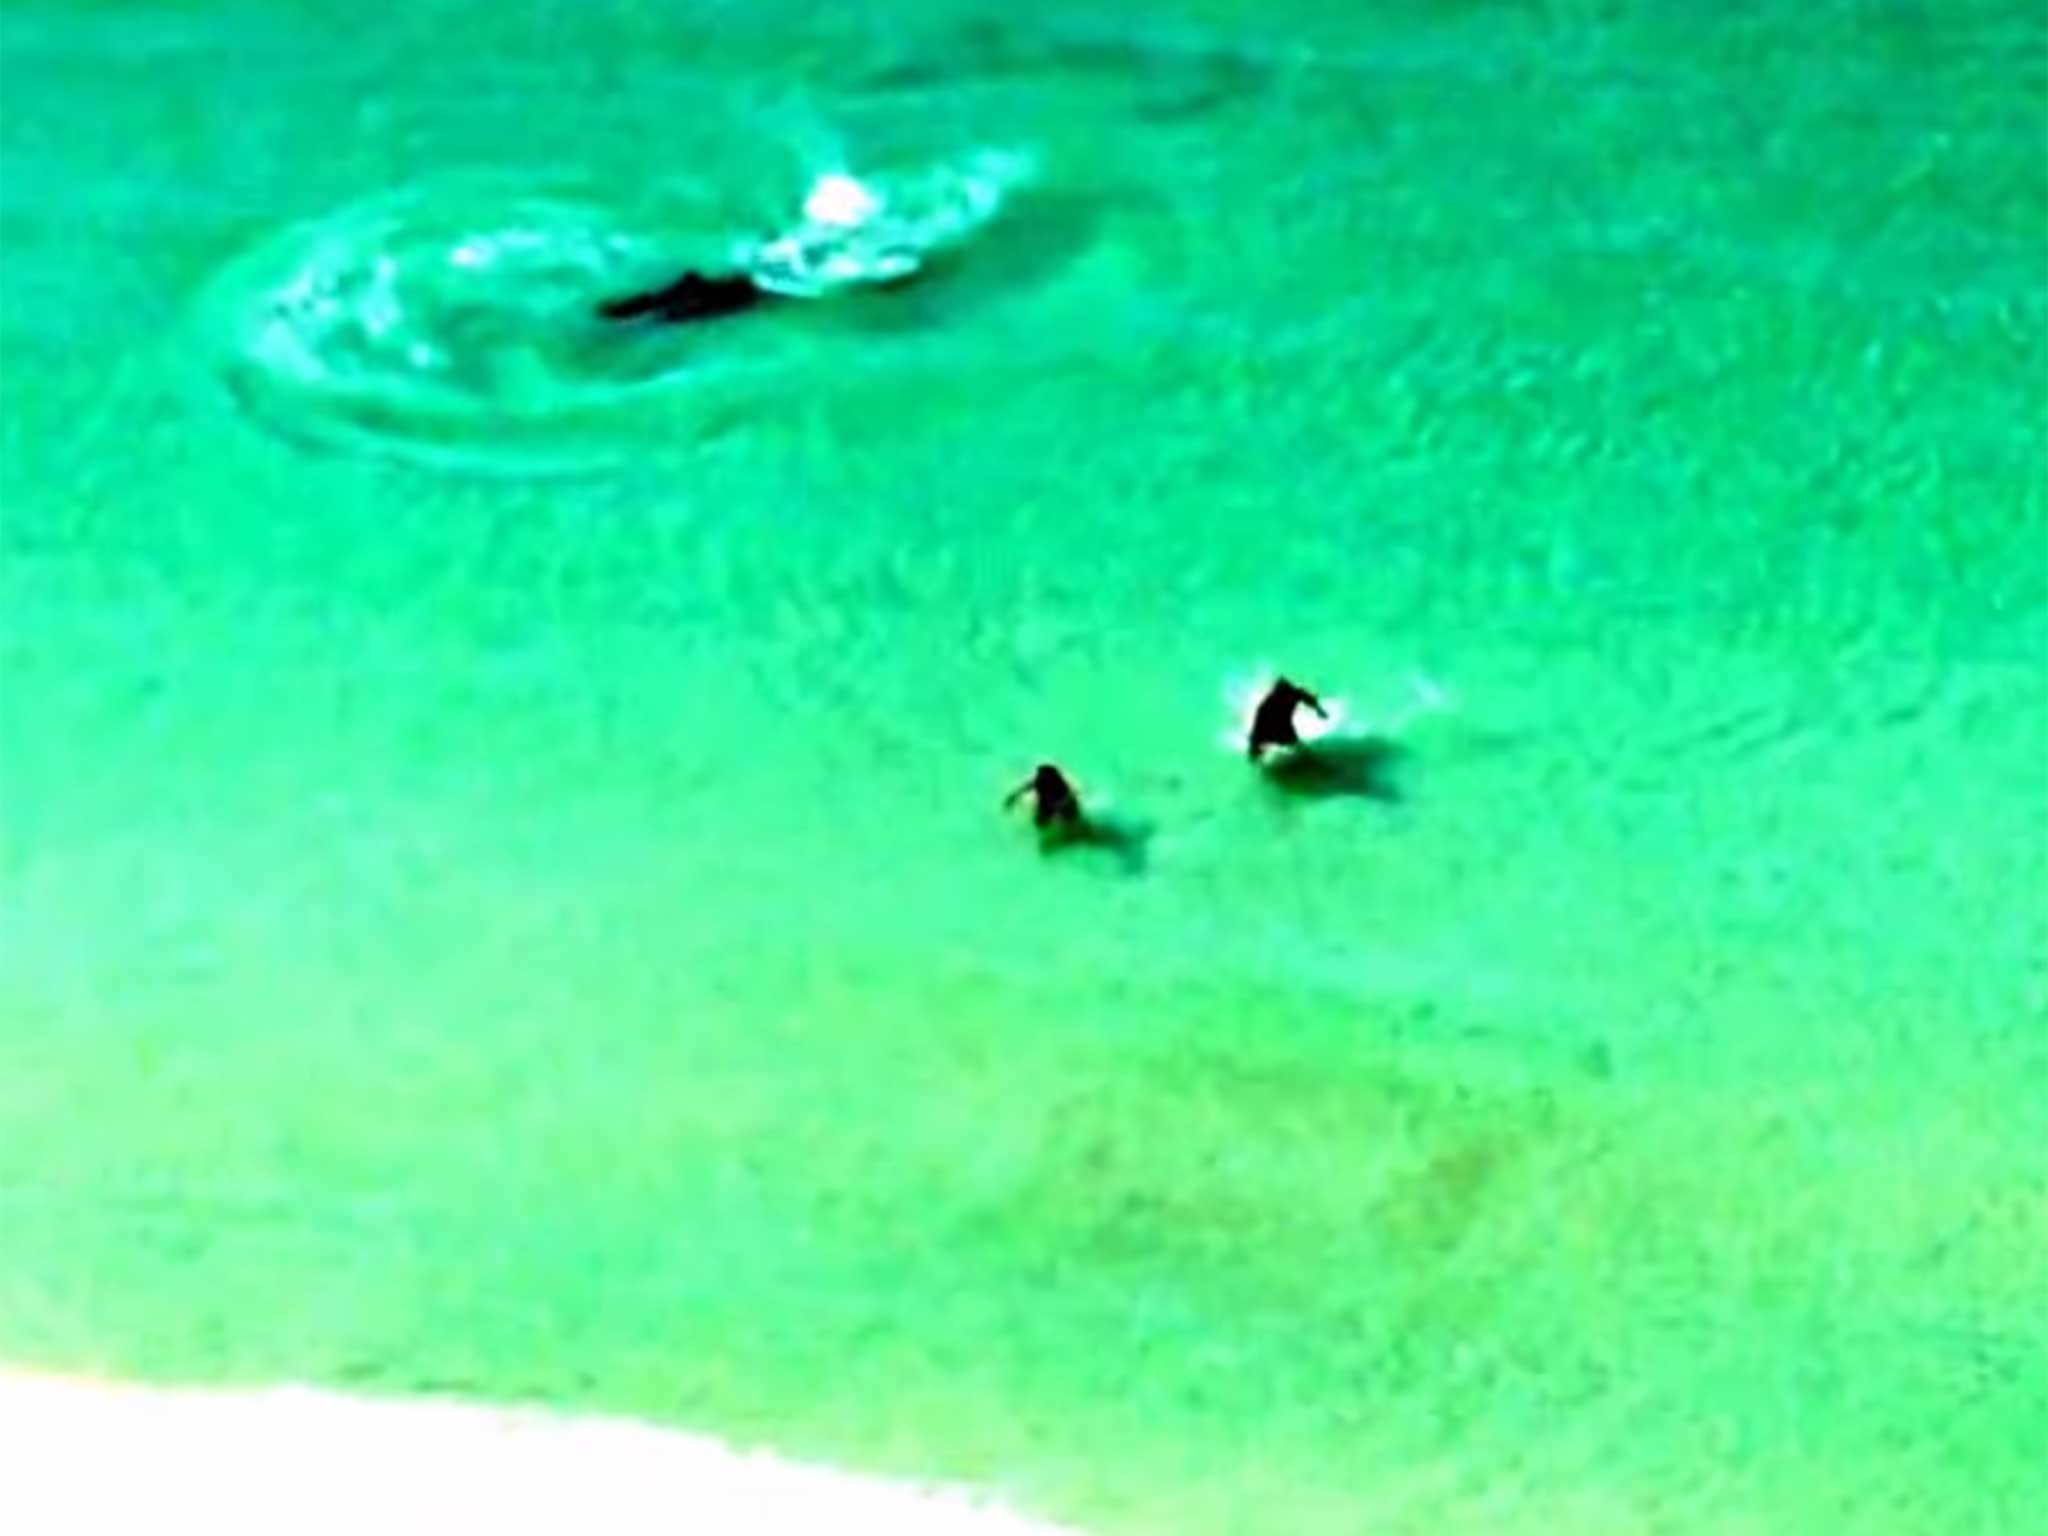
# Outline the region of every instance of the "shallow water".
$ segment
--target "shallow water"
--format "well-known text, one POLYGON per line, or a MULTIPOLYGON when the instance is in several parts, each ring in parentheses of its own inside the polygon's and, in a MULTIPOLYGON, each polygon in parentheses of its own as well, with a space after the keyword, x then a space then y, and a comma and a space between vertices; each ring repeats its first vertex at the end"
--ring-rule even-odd
POLYGON ((171 1377, 306 1378, 598 1405, 989 1485, 1103 1530, 2003 1529, 2048 1491, 2048 1165, 2048 502, 2043 479, 2044 29, 2018 11, 1775 7, 1745 18, 1490 7, 1280 15, 1215 3, 1166 21, 674 7, 503 12, 439 4, 367 28, 338 8, 13 7, 0 22, 0 509, 5 511, 5 940, 0 990, 0 1353, 171 1377), (944 162, 991 146, 1030 154, 1038 174, 983 232, 915 282, 682 331, 593 332, 579 306, 772 223, 822 169, 944 162), (1224 748, 1234 684, 1279 666, 1396 737, 1364 793, 1288 793, 1224 748), (996 802, 1046 756, 1142 835, 1142 861, 1087 846, 1044 857, 996 802), (339 250, 347 343, 294 376, 259 303, 321 250, 339 250), (444 266, 468 239, 548 232, 512 283, 465 289, 444 266), (376 334, 382 256, 420 303, 376 334))

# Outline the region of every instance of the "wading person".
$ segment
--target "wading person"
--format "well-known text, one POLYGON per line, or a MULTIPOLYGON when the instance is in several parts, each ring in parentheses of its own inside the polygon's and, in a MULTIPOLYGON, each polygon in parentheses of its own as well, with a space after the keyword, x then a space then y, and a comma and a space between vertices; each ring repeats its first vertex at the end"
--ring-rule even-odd
POLYGON ((1049 763, 1041 763, 1031 778, 1009 793, 1003 802, 1005 810, 1027 796, 1032 800, 1033 822, 1042 834, 1078 833, 1084 826, 1084 817, 1077 794, 1071 782, 1058 767, 1049 763))
POLYGON ((1269 750, 1303 745, 1295 724, 1296 710, 1305 706, 1321 719, 1330 718, 1317 696, 1282 676, 1276 680, 1256 706, 1247 740, 1247 756, 1256 762, 1269 750))

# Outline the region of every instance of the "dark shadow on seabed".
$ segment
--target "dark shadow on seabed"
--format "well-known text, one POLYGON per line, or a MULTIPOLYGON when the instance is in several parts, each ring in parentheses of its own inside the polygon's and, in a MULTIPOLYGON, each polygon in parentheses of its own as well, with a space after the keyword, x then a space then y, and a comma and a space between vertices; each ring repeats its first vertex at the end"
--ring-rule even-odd
POLYGON ((1148 845, 1155 831, 1152 823, 1109 814, 1087 816, 1077 822, 1056 824, 1038 829, 1040 855, 1050 856, 1090 851, 1112 857, 1125 875, 1134 876, 1145 873, 1148 862, 1148 845))
POLYGON ((1317 740, 1271 758, 1260 766, 1265 781, 1272 789, 1288 796, 1307 799, 1357 797, 1395 805, 1407 799, 1400 775, 1411 754, 1408 749, 1385 737, 1371 736, 1346 737, 1317 740))

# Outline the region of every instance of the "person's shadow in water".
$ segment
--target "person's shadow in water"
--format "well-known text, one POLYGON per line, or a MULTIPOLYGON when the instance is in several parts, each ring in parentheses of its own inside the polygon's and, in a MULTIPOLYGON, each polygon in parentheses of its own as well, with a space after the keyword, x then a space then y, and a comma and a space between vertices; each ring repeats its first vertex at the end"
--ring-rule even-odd
POLYGON ((1148 865, 1148 846, 1155 830, 1152 823, 1111 813, 1090 813, 1076 821, 1051 824, 1038 829, 1039 852, 1044 857, 1063 857, 1092 854, 1113 861, 1125 876, 1143 875, 1148 865))
POLYGON ((1401 776, 1410 752, 1397 742, 1384 736, 1363 735, 1326 737, 1291 748, 1266 760, 1261 766, 1265 782, 1278 793, 1299 799, 1359 798, 1396 805, 1406 798, 1401 776))

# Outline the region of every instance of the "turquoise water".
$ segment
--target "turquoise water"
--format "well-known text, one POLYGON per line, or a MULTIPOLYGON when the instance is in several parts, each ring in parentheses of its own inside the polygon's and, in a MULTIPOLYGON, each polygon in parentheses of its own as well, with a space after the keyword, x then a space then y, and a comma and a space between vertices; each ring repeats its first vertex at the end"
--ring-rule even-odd
POLYGON ((2043 474, 2046 31, 2023 7, 1605 7, 1181 8, 1175 15, 427 5, 372 26, 338 7, 12 7, 0 21, 0 505, 7 543, 0 746, 7 854, 0 994, 0 1357, 170 1379, 303 1379, 621 1409, 889 1469, 966 1477, 1104 1531, 2009 1530, 2041 1499, 2048 1420, 2048 499, 2043 474), (913 281, 684 330, 607 334, 580 306, 776 227, 822 170, 961 165, 994 150, 1034 166, 988 226, 913 281), (1396 737, 1378 794, 1287 794, 1226 747, 1236 687, 1277 666, 1396 737), (1043 857, 1000 796, 1045 757, 1147 836, 1142 869, 1088 847, 1043 857), (271 301, 309 266, 340 274, 314 373, 280 364, 271 301), (484 238, 511 255, 483 275, 448 258, 484 238))

